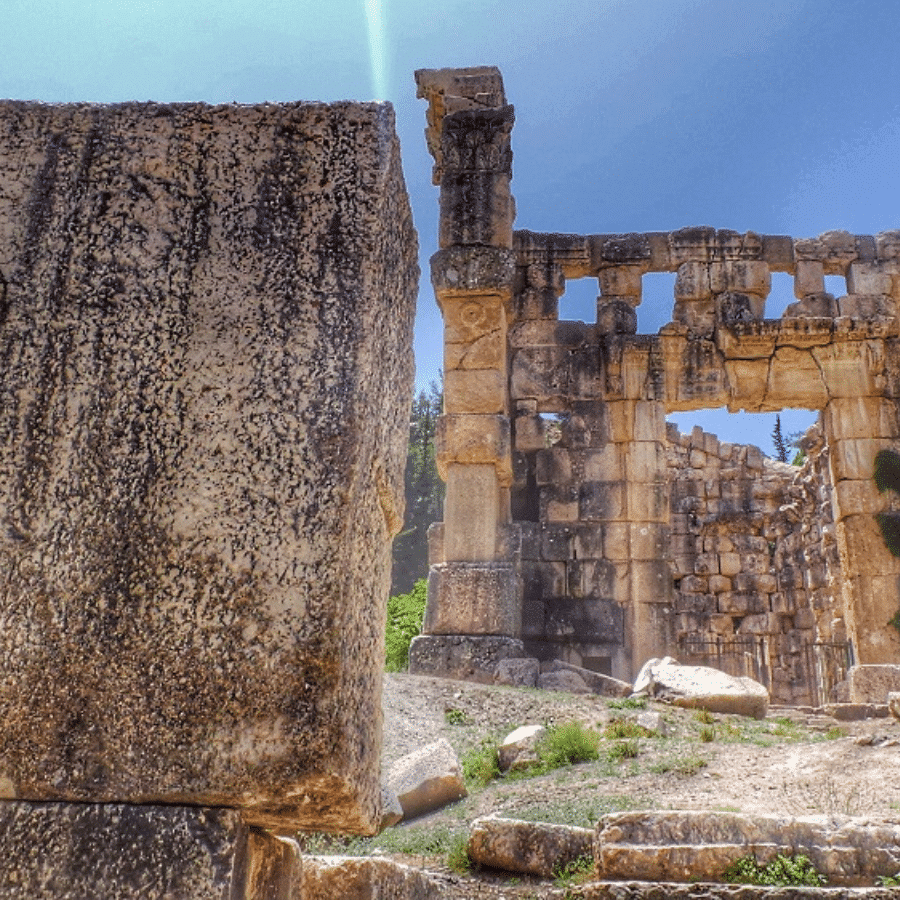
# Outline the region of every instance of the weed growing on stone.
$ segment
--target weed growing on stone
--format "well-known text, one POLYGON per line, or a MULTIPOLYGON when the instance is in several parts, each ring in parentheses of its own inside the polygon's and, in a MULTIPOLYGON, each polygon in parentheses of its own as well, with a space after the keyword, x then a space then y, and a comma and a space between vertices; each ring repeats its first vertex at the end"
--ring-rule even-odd
POLYGON ((900 872, 895 876, 880 876, 876 879, 878 886, 885 887, 900 887, 900 872))
POLYGON ((786 856, 780 854, 767 864, 761 865, 753 855, 742 857, 726 869, 722 876, 722 880, 728 883, 773 886, 809 886, 818 887, 826 884, 826 878, 816 870, 806 855, 786 856))
POLYGON ((593 855, 585 854, 559 867, 554 870, 554 887, 563 888, 575 884, 583 883, 591 878, 594 868, 593 855))

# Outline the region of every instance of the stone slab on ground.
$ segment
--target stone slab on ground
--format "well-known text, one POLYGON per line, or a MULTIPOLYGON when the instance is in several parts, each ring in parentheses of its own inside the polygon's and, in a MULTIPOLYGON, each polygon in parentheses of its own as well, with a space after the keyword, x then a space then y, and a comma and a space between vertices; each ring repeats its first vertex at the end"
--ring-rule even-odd
POLYGON ((849 685, 850 702, 857 704, 886 704, 888 694, 892 692, 900 692, 900 665, 878 665, 871 664, 852 666, 848 671, 847 678, 849 685))
POLYGON ((791 856, 803 853, 830 884, 872 884, 878 876, 894 877, 900 869, 900 820, 821 816, 800 817, 747 815, 738 813, 697 811, 623 812, 603 816, 596 826, 594 852, 598 876, 605 879, 626 878, 665 882, 717 881, 728 866, 751 852, 764 864, 779 854, 791 856))
POLYGON ((0 571, 17 573, 0 591, 0 664, 16 676, 0 684, 0 796, 41 800, 164 802, 246 807, 257 821, 370 832, 378 823, 380 639, 389 584, 391 536, 400 528, 413 365, 411 342, 418 273, 416 245, 390 105, 345 102, 210 106, 199 104, 48 105, 0 102, 0 364, 0 571))
POLYGON ((174 806, 1 802, 0 807, 0 898, 39 900, 64 897, 118 900, 125 897, 200 898, 207 900, 280 900, 294 897, 299 883, 299 854, 294 847, 261 830, 244 826, 236 810, 174 806))
POLYGON ((628 697, 632 692, 632 686, 628 683, 612 677, 578 666, 559 660, 554 660, 549 665, 546 671, 571 671, 578 675, 592 691, 600 696, 616 698, 628 697))
POLYGON ((823 709, 826 714, 838 721, 858 721, 871 718, 885 718, 889 716, 890 712, 887 704, 863 703, 838 703, 826 705, 823 709))
POLYGON ((755 886, 697 882, 691 884, 661 883, 633 881, 617 881, 613 882, 595 882, 579 886, 575 895, 581 900, 805 900, 889 900, 896 897, 896 888, 879 887, 835 888, 823 887, 811 888, 755 886))
POLYGON ((468 847, 469 856, 477 863, 483 866, 551 878, 568 864, 582 857, 591 856, 593 851, 593 833, 592 829, 538 822, 529 822, 490 816, 477 819, 471 823, 468 847))
POLYGON ((403 811, 403 819, 409 819, 440 808, 467 796, 461 765, 454 750, 446 739, 442 738, 398 759, 391 767, 386 780, 386 786, 397 798, 403 811))
POLYGON ((686 666, 671 662, 661 661, 657 664, 646 664, 638 678, 650 682, 646 689, 650 696, 686 708, 703 708, 710 712, 742 715, 760 719, 764 718, 768 709, 769 695, 765 687, 751 678, 730 675, 714 668, 703 666, 686 666))
POLYGON ((445 897, 462 895, 451 894, 447 884, 440 877, 391 860, 374 857, 304 856, 302 860, 301 889, 295 896, 304 900, 410 900, 440 900, 445 897))

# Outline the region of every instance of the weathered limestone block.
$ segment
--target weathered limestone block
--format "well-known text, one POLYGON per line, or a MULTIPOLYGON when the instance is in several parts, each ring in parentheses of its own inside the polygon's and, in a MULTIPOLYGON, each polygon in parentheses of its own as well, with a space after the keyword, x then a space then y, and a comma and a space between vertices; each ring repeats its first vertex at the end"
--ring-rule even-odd
POLYGON ((779 854, 791 856, 802 853, 808 857, 816 870, 825 875, 831 884, 848 885, 866 883, 900 869, 900 825, 896 822, 861 818, 818 816, 798 818, 698 811, 616 813, 602 817, 595 828, 594 853, 598 877, 607 879, 628 878, 660 882, 717 881, 730 864, 752 851, 760 862, 767 862, 779 854))
POLYGON ((900 665, 877 665, 871 664, 853 666, 849 669, 847 674, 849 685, 851 703, 872 703, 883 704, 887 702, 888 693, 900 691, 900 665))
POLYGON ((446 896, 446 887, 443 880, 418 869, 380 857, 304 856, 301 860, 302 874, 300 891, 283 899, 301 898, 305 900, 388 900, 443 900, 446 896))
POLYGON ((386 779, 386 787, 396 795, 403 810, 403 815, 406 820, 440 808, 467 796, 461 765, 453 748, 446 739, 441 738, 402 757, 391 766, 386 779))
POLYGON ((428 675, 489 684, 494 684, 494 675, 501 660, 525 656, 524 645, 518 638, 499 636, 453 635, 424 635, 417 636, 411 643, 409 654, 409 671, 414 674, 428 675))
POLYGON ((383 605, 389 586, 390 541, 401 522, 408 407, 412 384, 411 336, 417 285, 416 245, 389 105, 375 104, 47 106, 0 103, 0 182, 11 168, 26 175, 0 194, 2 275, 7 287, 0 337, 0 510, 0 570, 8 575, 0 591, 0 659, 5 676, 0 692, 0 785, 7 798, 157 802, 242 806, 250 817, 325 829, 371 831, 378 822, 379 694, 383 605))
POLYGON ((424 633, 435 635, 461 634, 518 636, 521 629, 521 613, 517 595, 513 566, 508 563, 463 563, 455 562, 432 566, 429 573, 428 600, 423 627, 424 633))
POLYGON ((450 464, 447 469, 444 514, 444 556, 447 561, 477 562, 494 559, 497 550, 498 536, 498 523, 501 515, 499 488, 496 468, 493 464, 471 465, 450 464))
POLYGON ((821 295, 825 294, 824 267, 821 261, 814 260, 803 260, 797 262, 794 283, 794 295, 801 300, 812 295, 821 295))
POLYGON ((494 682, 500 685, 526 687, 536 687, 540 668, 539 662, 536 658, 528 657, 521 658, 503 659, 498 663, 494 677, 494 682))
POLYGON ((124 897, 219 898, 223 900, 271 900, 296 896, 300 875, 300 855, 290 841, 282 841, 264 831, 242 825, 236 810, 177 806, 0 802, 0 897, 45 900, 61 897, 91 897, 100 900, 119 900, 124 897))
POLYGON ((454 463, 465 464, 493 464, 496 468, 501 481, 508 484, 512 479, 510 444, 510 425, 508 417, 496 415, 475 415, 449 414, 438 417, 435 438, 438 471, 446 481, 448 466, 454 463))
POLYGON ((506 411, 506 392, 504 372, 500 369, 447 369, 444 378, 444 408, 447 414, 476 414, 485 415, 500 414, 506 411))
MULTIPOLYGON (((548 671, 571 671, 578 675, 595 694, 602 696, 615 698, 628 697, 631 692, 631 685, 627 683, 601 673, 592 671, 560 660, 554 660, 550 663, 548 671)), ((598 635, 597 639, 603 641, 604 637, 598 635)))
MULTIPOLYGON (((446 302, 461 296, 465 305, 467 295, 474 294, 496 297, 505 304, 510 302, 516 266, 515 254, 510 250, 494 247, 477 247, 452 247, 436 252, 430 260, 432 282, 436 297, 445 315, 445 329, 450 324, 446 318, 449 309, 446 302)), ((468 321, 472 314, 463 316, 459 324, 466 336, 468 329, 481 327, 481 323, 468 321)), ((454 336, 445 331, 445 340, 453 342, 454 336)), ((464 335, 455 340, 468 340, 464 335)))
POLYGON ((524 769, 539 761, 535 749, 538 742, 547 731, 543 725, 526 725, 515 729, 506 736, 498 748, 497 753, 498 766, 501 772, 518 769, 524 769))
POLYGON ((468 846, 469 856, 480 865, 509 871, 525 873, 547 878, 557 873, 567 864, 581 857, 591 855, 594 837, 591 829, 490 817, 483 817, 472 821, 468 846))

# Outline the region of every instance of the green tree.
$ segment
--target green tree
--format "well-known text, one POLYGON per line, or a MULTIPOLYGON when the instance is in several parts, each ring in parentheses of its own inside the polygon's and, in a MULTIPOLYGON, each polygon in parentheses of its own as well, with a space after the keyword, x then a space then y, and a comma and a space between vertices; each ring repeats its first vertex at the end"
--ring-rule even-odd
POLYGON ((387 671, 397 672, 405 670, 408 665, 409 646, 413 638, 420 634, 427 600, 427 579, 418 580, 409 593, 392 596, 388 601, 385 650, 385 667, 387 671))
POLYGON ((394 539, 391 595, 396 595, 410 592, 417 581, 428 574, 428 552, 427 531, 430 525, 441 520, 444 494, 444 485, 437 472, 435 452, 435 434, 438 416, 442 413, 443 394, 437 383, 432 382, 428 390, 421 390, 412 404, 408 453, 405 474, 405 501, 406 507, 403 531, 394 539))
POLYGON ((776 415, 775 426, 772 433, 772 439, 776 454, 776 458, 783 463, 787 463, 789 458, 788 453, 788 443, 783 434, 780 419, 780 415, 776 415))

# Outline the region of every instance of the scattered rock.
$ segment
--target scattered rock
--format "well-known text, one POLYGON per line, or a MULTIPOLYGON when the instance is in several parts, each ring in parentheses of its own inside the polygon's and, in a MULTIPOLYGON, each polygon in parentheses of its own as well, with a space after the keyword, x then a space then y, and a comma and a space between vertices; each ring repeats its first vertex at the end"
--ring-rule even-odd
POLYGON ((387 780, 387 788, 395 793, 403 810, 403 819, 409 819, 442 807, 467 795, 459 760, 449 742, 442 738, 399 759, 390 769, 387 780))
POLYGON ((551 877, 567 864, 581 857, 592 855, 593 833, 591 829, 490 817, 475 819, 471 825, 468 847, 469 856, 477 863, 484 866, 545 877, 551 877))
POLYGON ((305 900, 333 900, 337 898, 360 900, 364 898, 395 898, 399 900, 438 900, 446 896, 445 887, 436 876, 388 859, 373 857, 312 856, 304 855, 302 861, 302 873, 299 891, 291 896, 301 897, 305 900))
POLYGON ((539 760, 535 751, 536 744, 547 730, 541 725, 527 725, 516 729, 505 738, 498 750, 498 760, 500 771, 505 771, 528 767, 539 760))
POLYGON ((658 661, 650 660, 641 670, 635 684, 635 692, 646 692, 658 699, 686 708, 704 708, 711 712, 738 714, 760 719, 765 717, 768 708, 769 696, 765 687, 751 678, 730 675, 714 668, 702 666, 682 666, 670 658, 658 661))
POLYGON ((635 716, 633 720, 635 724, 652 734, 664 737, 667 733, 667 726, 661 714, 653 711, 641 711, 635 716))
POLYGON ((558 691, 580 694, 594 693, 582 677, 575 672, 569 671, 553 671, 538 674, 537 687, 543 690, 558 691))
POLYGON ((494 680, 496 684, 523 687, 536 687, 540 668, 539 661, 535 658, 516 658, 504 659, 499 662, 495 671, 494 680))
POLYGON ((853 666, 848 671, 848 678, 850 698, 850 703, 863 704, 869 703, 880 704, 885 703, 889 693, 894 692, 900 692, 900 665, 881 665, 870 664, 853 666))
POLYGON ((547 668, 547 672, 555 672, 568 671, 577 674, 594 693, 601 696, 617 698, 627 697, 632 693, 632 687, 627 683, 606 675, 559 660, 553 660, 547 668))

